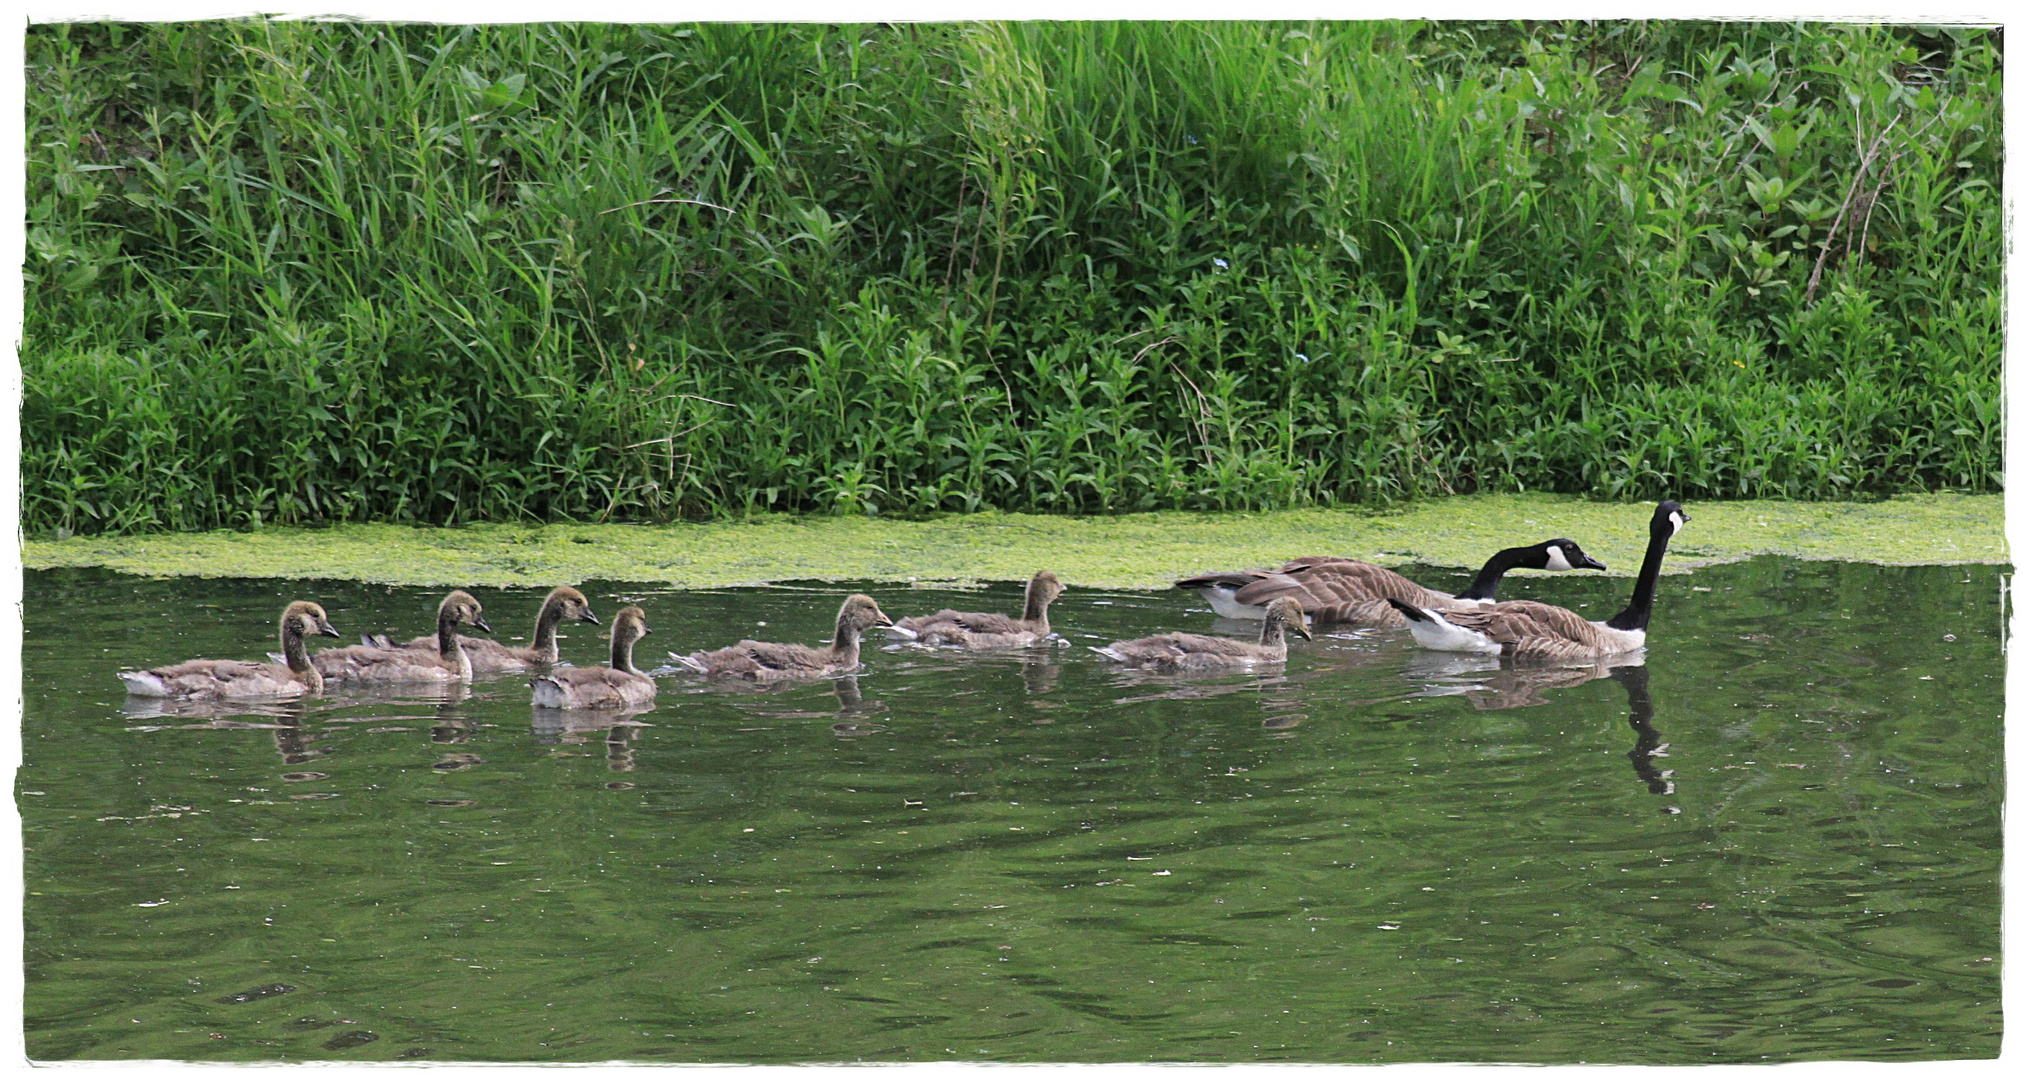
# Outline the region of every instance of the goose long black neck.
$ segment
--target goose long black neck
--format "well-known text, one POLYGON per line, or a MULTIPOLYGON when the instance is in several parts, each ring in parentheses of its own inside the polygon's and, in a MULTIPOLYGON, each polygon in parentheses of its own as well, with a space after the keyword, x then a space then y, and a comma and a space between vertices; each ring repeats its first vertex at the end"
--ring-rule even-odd
POLYGON ((1521 566, 1546 567, 1545 554, 1537 547, 1508 548, 1495 553, 1483 566, 1470 587, 1456 595, 1456 599, 1481 600, 1495 600, 1497 590, 1504 574, 1510 570, 1521 566))
POLYGON ((1650 619, 1652 603, 1661 567, 1674 526, 1664 503, 1662 510, 1657 511, 1652 523, 1649 542, 1633 594, 1627 607, 1604 624, 1619 630, 1646 630, 1650 619))

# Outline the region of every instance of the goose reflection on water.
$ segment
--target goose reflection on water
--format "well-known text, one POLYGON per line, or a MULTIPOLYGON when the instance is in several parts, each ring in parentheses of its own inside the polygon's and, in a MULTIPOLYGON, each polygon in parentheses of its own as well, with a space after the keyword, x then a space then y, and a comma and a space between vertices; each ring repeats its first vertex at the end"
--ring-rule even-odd
MULTIPOLYGON (((1413 657, 1403 673, 1411 679, 1431 680, 1412 696, 1462 696, 1480 711, 1548 705, 1547 691, 1567 690, 1607 676, 1625 686, 1628 721, 1635 734, 1635 745, 1626 753, 1636 775, 1653 796, 1674 795, 1673 769, 1659 769, 1653 759, 1668 756, 1668 747, 1652 724, 1655 710, 1643 651, 1591 665, 1535 665, 1500 657, 1465 654, 1420 653, 1413 657)), ((1677 814, 1680 808, 1670 805, 1663 812, 1677 814)))
POLYGON ((566 709, 531 706, 531 734, 537 746, 584 745, 593 736, 601 736, 604 743, 607 769, 613 772, 632 772, 635 768, 633 745, 641 729, 653 725, 636 718, 655 709, 652 702, 611 709, 566 709))
MULTIPOLYGON (((1648 687, 1648 673, 1646 668, 1642 664, 1621 666, 1613 670, 1612 677, 1624 685, 1628 699, 1628 720, 1637 735, 1635 745, 1627 754, 1635 773, 1646 785, 1651 795, 1674 795, 1673 769, 1659 769, 1652 759, 1667 756, 1668 744, 1661 742, 1661 735, 1652 725, 1654 706, 1648 687)), ((1678 815, 1680 807, 1671 805, 1664 812, 1678 815)))

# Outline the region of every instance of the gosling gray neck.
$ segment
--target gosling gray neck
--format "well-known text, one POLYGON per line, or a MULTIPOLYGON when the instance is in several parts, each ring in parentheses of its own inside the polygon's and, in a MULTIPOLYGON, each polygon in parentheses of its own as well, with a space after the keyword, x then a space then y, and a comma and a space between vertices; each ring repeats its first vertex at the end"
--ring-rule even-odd
POLYGON ((638 636, 637 630, 629 623, 624 626, 615 626, 612 635, 610 658, 610 666, 617 671, 638 674, 633 665, 633 648, 638 636))
POLYGON ((840 614, 837 622, 831 651, 834 658, 845 667, 856 666, 860 649, 860 629, 852 619, 850 612, 840 614))
POLYGON ((470 659, 463 648, 457 632, 458 620, 453 612, 444 609, 439 614, 437 635, 439 655, 444 663, 458 670, 463 680, 470 681, 473 677, 473 670, 470 659))
POLYGON ((1040 633, 1045 635, 1050 631, 1047 612, 1051 599, 1044 588, 1038 583, 1030 582, 1026 592, 1022 621, 1028 624, 1040 633))
POLYGON ((296 620, 285 618, 280 630, 280 638, 285 664, 295 679, 308 687, 311 693, 320 693, 323 686, 322 674, 311 663, 299 624, 296 620))
POLYGON ((531 647, 545 662, 553 665, 559 660, 560 654, 557 639, 557 629, 564 616, 561 598, 553 598, 545 603, 539 614, 531 647))

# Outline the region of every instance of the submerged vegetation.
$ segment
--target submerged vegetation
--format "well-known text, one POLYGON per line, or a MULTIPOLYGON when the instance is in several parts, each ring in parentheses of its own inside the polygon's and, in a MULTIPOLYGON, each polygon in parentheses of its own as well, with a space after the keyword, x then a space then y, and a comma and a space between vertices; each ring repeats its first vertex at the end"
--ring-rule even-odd
POLYGON ((1045 24, 443 27, 255 21, 33 26, 27 36, 28 269, 23 351, 23 525, 32 532, 87 533, 350 522, 655 522, 772 510, 894 513, 1284 508, 1473 492, 1551 491, 1602 498, 1845 497, 2001 487, 1998 379, 2001 341, 2000 38, 1991 30, 1692 23, 1045 24))
MULTIPOLYGON (((1074 588, 1165 588, 1186 574, 1276 564, 1299 555, 1340 554, 1394 566, 1413 563, 1473 569, 1499 547, 1570 537, 1621 577, 1638 573, 1652 506, 1611 505, 1569 496, 1528 494, 1449 497, 1387 510, 1303 509, 1256 513, 1151 513, 1090 517, 987 513, 914 521, 859 516, 759 515, 739 521, 652 527, 587 524, 537 526, 488 524, 448 529, 371 524, 140 536, 86 536, 24 543, 24 563, 34 569, 93 566, 142 575, 356 580, 399 585, 503 587, 606 581, 659 582, 694 588, 802 580, 901 582, 1021 582, 1043 567, 1074 588)), ((1910 565, 2007 562, 2002 496, 1923 495, 1866 503, 1746 501, 1691 504, 1693 521, 1669 549, 1668 573, 1763 555, 1910 565)))

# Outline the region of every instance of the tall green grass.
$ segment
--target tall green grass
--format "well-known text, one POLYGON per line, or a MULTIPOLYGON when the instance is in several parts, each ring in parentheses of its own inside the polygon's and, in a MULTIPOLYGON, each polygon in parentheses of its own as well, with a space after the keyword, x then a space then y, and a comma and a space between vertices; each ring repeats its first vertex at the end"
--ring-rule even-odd
POLYGON ((86 532, 354 520, 665 520, 775 509, 916 513, 991 507, 1081 512, 1387 501, 1455 491, 1541 489, 1607 496, 1854 498, 1910 490, 1999 488, 2001 43, 1988 31, 1734 24, 1081 24, 434 27, 238 22, 34 26, 28 35, 29 234, 22 467, 26 527, 86 532))

